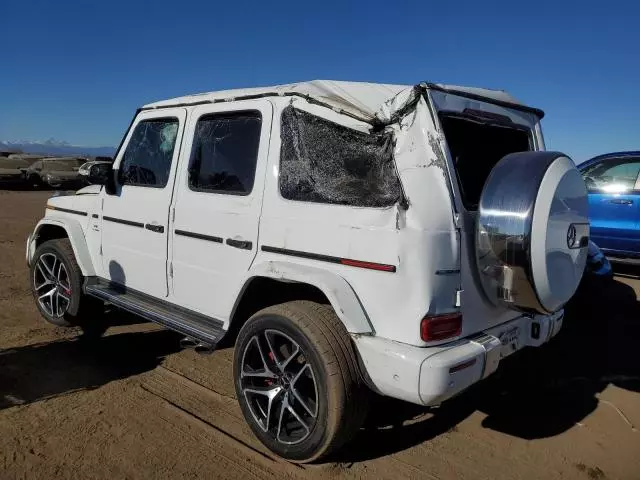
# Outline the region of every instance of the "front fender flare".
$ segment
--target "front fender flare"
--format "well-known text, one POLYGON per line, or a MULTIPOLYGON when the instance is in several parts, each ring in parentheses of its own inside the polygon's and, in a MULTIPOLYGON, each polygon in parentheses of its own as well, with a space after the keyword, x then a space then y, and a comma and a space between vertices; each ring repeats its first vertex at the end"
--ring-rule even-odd
POLYGON ((41 229, 46 225, 53 225, 64 229, 71 243, 76 260, 82 272, 83 276, 95 276, 96 273, 87 244, 83 228, 79 221, 72 219, 66 219, 62 220, 49 218, 43 218, 36 226, 33 234, 28 238, 27 253, 27 262, 30 266, 35 252, 36 240, 41 229))
POLYGON ((323 292, 349 333, 360 334, 373 334, 374 330, 365 311, 351 285, 342 277, 332 272, 317 268, 281 261, 267 261, 256 265, 249 271, 238 296, 231 317, 232 318, 244 292, 253 279, 260 277, 264 277, 282 281, 303 283, 314 286, 323 292))

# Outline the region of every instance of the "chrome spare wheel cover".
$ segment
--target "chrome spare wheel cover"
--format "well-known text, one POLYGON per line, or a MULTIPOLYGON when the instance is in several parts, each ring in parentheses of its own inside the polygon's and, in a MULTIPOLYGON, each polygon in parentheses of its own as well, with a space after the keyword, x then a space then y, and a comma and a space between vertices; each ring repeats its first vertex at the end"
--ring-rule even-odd
POLYGON ((71 300, 72 293, 70 279, 66 268, 63 262, 53 253, 44 253, 38 258, 34 269, 33 278, 33 286, 38 302, 41 307, 48 315, 58 318, 63 316, 68 310, 71 300))
POLYGON ((298 343, 281 331, 273 329, 266 329, 251 337, 242 354, 240 377, 241 391, 255 421, 262 430, 281 443, 291 445, 300 443, 310 435, 318 416, 318 390, 314 371, 298 343))
POLYGON ((493 169, 484 186, 479 206, 476 230, 476 256, 480 281, 487 296, 494 304, 531 312, 550 313, 559 310, 575 293, 585 269, 589 240, 588 199, 585 184, 573 161, 560 152, 521 152, 505 156, 493 169))

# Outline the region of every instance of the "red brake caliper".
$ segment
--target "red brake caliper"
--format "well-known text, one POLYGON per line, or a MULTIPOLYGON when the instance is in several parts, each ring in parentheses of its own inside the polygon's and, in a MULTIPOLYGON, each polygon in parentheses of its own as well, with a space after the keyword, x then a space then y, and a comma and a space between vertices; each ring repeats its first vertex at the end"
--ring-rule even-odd
MULTIPOLYGON (((274 361, 274 357, 273 352, 270 351, 268 354, 269 359, 272 361, 274 361)), ((268 387, 269 386, 273 385, 273 381, 269 379, 266 379, 266 383, 268 387)))

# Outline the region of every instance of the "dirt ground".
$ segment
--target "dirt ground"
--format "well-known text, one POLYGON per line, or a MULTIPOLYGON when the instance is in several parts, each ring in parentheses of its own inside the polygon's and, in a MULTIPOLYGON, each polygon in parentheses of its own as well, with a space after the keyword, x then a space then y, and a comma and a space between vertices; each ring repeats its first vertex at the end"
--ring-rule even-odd
POLYGON ((551 344, 539 349, 528 349, 510 358, 500 373, 468 392, 434 410, 377 397, 365 427, 351 444, 324 465, 296 466, 273 457, 254 438, 245 423, 235 399, 231 377, 232 348, 224 348, 207 357, 179 349, 179 336, 117 311, 107 314, 110 327, 98 341, 86 339, 79 330, 53 328, 39 317, 30 294, 24 255, 26 237, 43 213, 45 201, 52 192, 0 192, 0 478, 128 478, 306 478, 553 479, 640 479, 640 310, 636 294, 640 287, 633 270, 625 270, 611 285, 594 285, 584 290, 570 310, 564 330, 551 344))

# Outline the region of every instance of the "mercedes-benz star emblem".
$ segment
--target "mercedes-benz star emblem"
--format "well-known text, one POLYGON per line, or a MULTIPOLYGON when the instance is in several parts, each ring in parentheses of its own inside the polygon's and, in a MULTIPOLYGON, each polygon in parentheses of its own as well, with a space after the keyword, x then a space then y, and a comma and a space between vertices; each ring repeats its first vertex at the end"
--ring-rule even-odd
POLYGON ((567 236, 567 244, 570 249, 574 248, 576 244, 577 238, 577 233, 575 225, 571 224, 568 229, 567 236))

